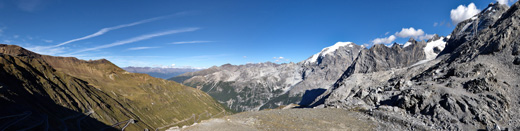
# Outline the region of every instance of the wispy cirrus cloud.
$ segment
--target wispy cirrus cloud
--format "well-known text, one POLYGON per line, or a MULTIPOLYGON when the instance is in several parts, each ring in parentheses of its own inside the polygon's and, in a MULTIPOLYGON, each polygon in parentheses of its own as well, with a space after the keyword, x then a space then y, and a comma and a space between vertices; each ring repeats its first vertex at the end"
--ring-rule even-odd
POLYGON ((171 30, 157 33, 147 34, 132 38, 125 40, 119 41, 109 44, 99 46, 91 48, 89 48, 77 51, 69 54, 75 54, 83 52, 101 49, 127 44, 144 40, 150 39, 156 37, 172 34, 187 32, 195 31, 199 29, 200 28, 185 28, 183 29, 171 30))
POLYGON ((55 45, 55 47, 62 46, 70 43, 87 39, 99 36, 104 34, 110 31, 120 29, 122 28, 134 26, 142 24, 159 20, 171 17, 177 15, 183 14, 186 12, 180 12, 182 13, 178 13, 170 15, 156 17, 139 21, 131 23, 119 25, 111 27, 103 28, 96 32, 92 34, 82 37, 70 40, 59 44, 55 45))
POLYGON ((170 44, 188 44, 201 43, 205 43, 214 42, 212 41, 182 41, 178 42, 174 42, 170 44))
POLYGON ((158 47, 134 47, 132 48, 128 48, 127 50, 129 51, 138 50, 151 49, 156 48, 160 48, 158 47))
POLYGON ((64 53, 66 49, 67 48, 61 47, 57 47, 41 46, 28 46, 24 48, 28 48, 27 49, 40 54, 49 55, 56 55, 62 53, 64 53))

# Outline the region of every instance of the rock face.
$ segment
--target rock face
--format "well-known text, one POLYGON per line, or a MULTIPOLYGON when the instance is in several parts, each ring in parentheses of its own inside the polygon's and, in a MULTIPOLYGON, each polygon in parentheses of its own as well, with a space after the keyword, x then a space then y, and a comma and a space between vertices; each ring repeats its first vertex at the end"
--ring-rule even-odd
POLYGON ((137 130, 152 129, 190 124, 190 122, 174 124, 184 119, 192 117, 192 114, 200 114, 204 113, 217 114, 225 109, 204 92, 174 82, 148 76, 144 74, 135 74, 124 71, 107 60, 84 61, 71 57, 56 57, 37 54, 17 46, 0 44, 0 108, 0 126, 1 130, 79 130, 84 129, 89 130, 116 129, 110 126, 120 122, 125 123, 115 128, 120 128, 133 118, 138 123, 130 124, 126 129, 137 130))
POLYGON ((339 78, 348 66, 353 63, 360 51, 366 49, 362 46, 360 46, 350 42, 338 42, 337 44, 330 47, 324 48, 321 52, 314 55, 304 61, 299 63, 303 68, 301 71, 302 75, 303 81, 294 87, 291 91, 292 94, 300 93, 312 89, 317 89, 319 88, 324 89, 328 89, 329 86, 339 78))
POLYGON ((360 54, 352 65, 348 68, 343 76, 349 76, 355 73, 367 73, 388 70, 392 68, 400 68, 408 66, 418 62, 422 60, 426 59, 426 53, 424 53, 424 47, 426 47, 426 42, 422 41, 423 42, 418 42, 412 39, 413 40, 408 41, 412 44, 403 48, 402 49, 402 45, 394 44, 390 47, 380 44, 374 45, 371 49, 361 51, 360 54))
POLYGON ((370 49, 355 44, 350 42, 339 42, 332 46, 325 48, 320 52, 299 63, 278 64, 270 63, 249 64, 237 66, 231 65, 225 65, 218 67, 214 67, 197 72, 184 74, 170 79, 202 90, 214 97, 220 102, 237 111, 246 111, 272 108, 293 103, 297 103, 305 106, 311 104, 316 98, 332 86, 348 70, 353 72, 364 73, 387 70, 394 68, 400 68, 412 65, 422 61, 427 61, 433 59, 444 48, 445 38, 436 36, 428 42, 411 40, 405 45, 396 44, 389 48, 383 45, 376 45, 370 49))
POLYGON ((441 54, 451 53, 451 52, 463 43, 471 39, 476 35, 483 29, 485 29, 494 24, 509 7, 507 5, 503 4, 495 3, 491 3, 483 11, 471 18, 460 22, 452 32, 448 41, 449 45, 446 45, 446 50, 443 50, 441 54))
MULTIPOLYGON (((520 130, 520 97, 519 86, 520 66, 514 62, 519 57, 515 51, 520 45, 520 9, 520 3, 518 1, 502 14, 498 13, 491 18, 499 18, 487 26, 478 30, 474 37, 467 37, 468 39, 456 46, 452 42, 462 42, 454 39, 462 38, 453 33, 446 48, 455 47, 436 59, 424 63, 397 69, 369 73, 357 72, 343 77, 332 87, 314 101, 314 106, 324 107, 355 108, 366 110, 372 117, 401 125, 406 125, 409 129, 444 130, 474 130, 479 129, 498 130, 496 129, 520 130)), ((481 17, 499 5, 492 4, 477 16, 481 17)), ((460 27, 466 23, 462 22, 456 27, 460 27)))

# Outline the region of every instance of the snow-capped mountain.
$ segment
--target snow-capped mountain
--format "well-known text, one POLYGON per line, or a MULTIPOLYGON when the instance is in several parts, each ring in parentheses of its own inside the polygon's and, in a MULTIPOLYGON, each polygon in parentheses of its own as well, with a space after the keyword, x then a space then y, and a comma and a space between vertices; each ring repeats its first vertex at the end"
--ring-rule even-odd
MULTIPOLYGON (((231 65, 227 64, 219 67, 212 67, 208 69, 196 72, 183 74, 170 79, 202 90, 213 96, 220 102, 237 111, 242 111, 257 110, 269 108, 275 108, 279 106, 294 103, 302 105, 308 105, 318 96, 334 84, 344 73, 350 67, 355 64, 360 64, 364 61, 374 61, 366 57, 376 54, 378 59, 385 59, 389 58, 395 64, 380 64, 372 65, 365 63, 368 69, 378 71, 409 66, 420 61, 434 58, 439 51, 443 48, 444 37, 436 36, 427 42, 411 39, 406 47, 396 44, 395 47, 390 48, 383 45, 376 45, 369 49, 351 42, 338 42, 331 46, 323 49, 305 60, 298 63, 277 64, 268 62, 266 63, 239 65, 231 65)), ((362 70, 359 66, 356 69, 362 70)))

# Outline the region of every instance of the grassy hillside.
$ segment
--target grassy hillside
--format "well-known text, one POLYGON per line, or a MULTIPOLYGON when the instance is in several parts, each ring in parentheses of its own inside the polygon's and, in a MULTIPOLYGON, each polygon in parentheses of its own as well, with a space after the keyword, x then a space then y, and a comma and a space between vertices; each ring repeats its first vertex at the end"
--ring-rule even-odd
POLYGON ((208 114, 217 114, 222 112, 226 109, 204 92, 174 82, 152 77, 145 74, 128 73, 107 60, 85 61, 70 57, 57 57, 41 55, 28 51, 20 47, 11 45, 0 45, 0 52, 2 56, 0 63, 2 65, 0 85, 8 87, 0 89, 1 100, 12 101, 13 105, 28 104, 27 110, 38 110, 44 115, 51 116, 59 112, 48 111, 44 110, 55 110, 51 107, 40 110, 38 101, 43 98, 47 100, 44 107, 50 104, 56 104, 76 112, 80 112, 106 125, 112 125, 118 122, 134 119, 139 121, 126 129, 155 129, 161 127, 166 130, 168 126, 186 125, 194 122, 181 122, 195 115, 200 115, 199 120, 212 117, 208 114))

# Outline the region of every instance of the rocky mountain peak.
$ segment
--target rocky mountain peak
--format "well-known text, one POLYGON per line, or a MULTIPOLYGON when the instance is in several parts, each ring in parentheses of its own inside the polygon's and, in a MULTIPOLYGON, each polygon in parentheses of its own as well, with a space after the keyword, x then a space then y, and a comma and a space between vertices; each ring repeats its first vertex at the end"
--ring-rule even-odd
POLYGON ((441 38, 438 34, 435 34, 431 37, 433 38, 428 39, 427 42, 430 42, 435 41, 441 38))
POLYGON ((416 40, 412 37, 411 36, 407 42, 415 42, 416 40))
POLYGON ((35 57, 39 57, 42 56, 38 54, 31 51, 25 49, 19 46, 15 45, 0 44, 0 54, 4 54, 16 56, 24 56, 35 57))
POLYGON ((446 45, 446 49, 439 54, 445 54, 450 53, 461 44, 473 38, 482 30, 488 28, 494 24, 497 20, 501 18, 503 13, 507 11, 509 7, 507 5, 494 3, 488 5, 484 10, 472 17, 457 24, 456 28, 452 32, 448 41, 449 45, 446 45))
POLYGON ((318 53, 317 53, 306 60, 305 61, 304 63, 307 64, 318 64, 322 63, 321 60, 322 59, 328 55, 333 56, 334 56, 334 53, 338 50, 344 50, 342 51, 351 50, 356 50, 364 47, 358 45, 351 42, 338 42, 333 45, 329 47, 324 48, 318 53))

